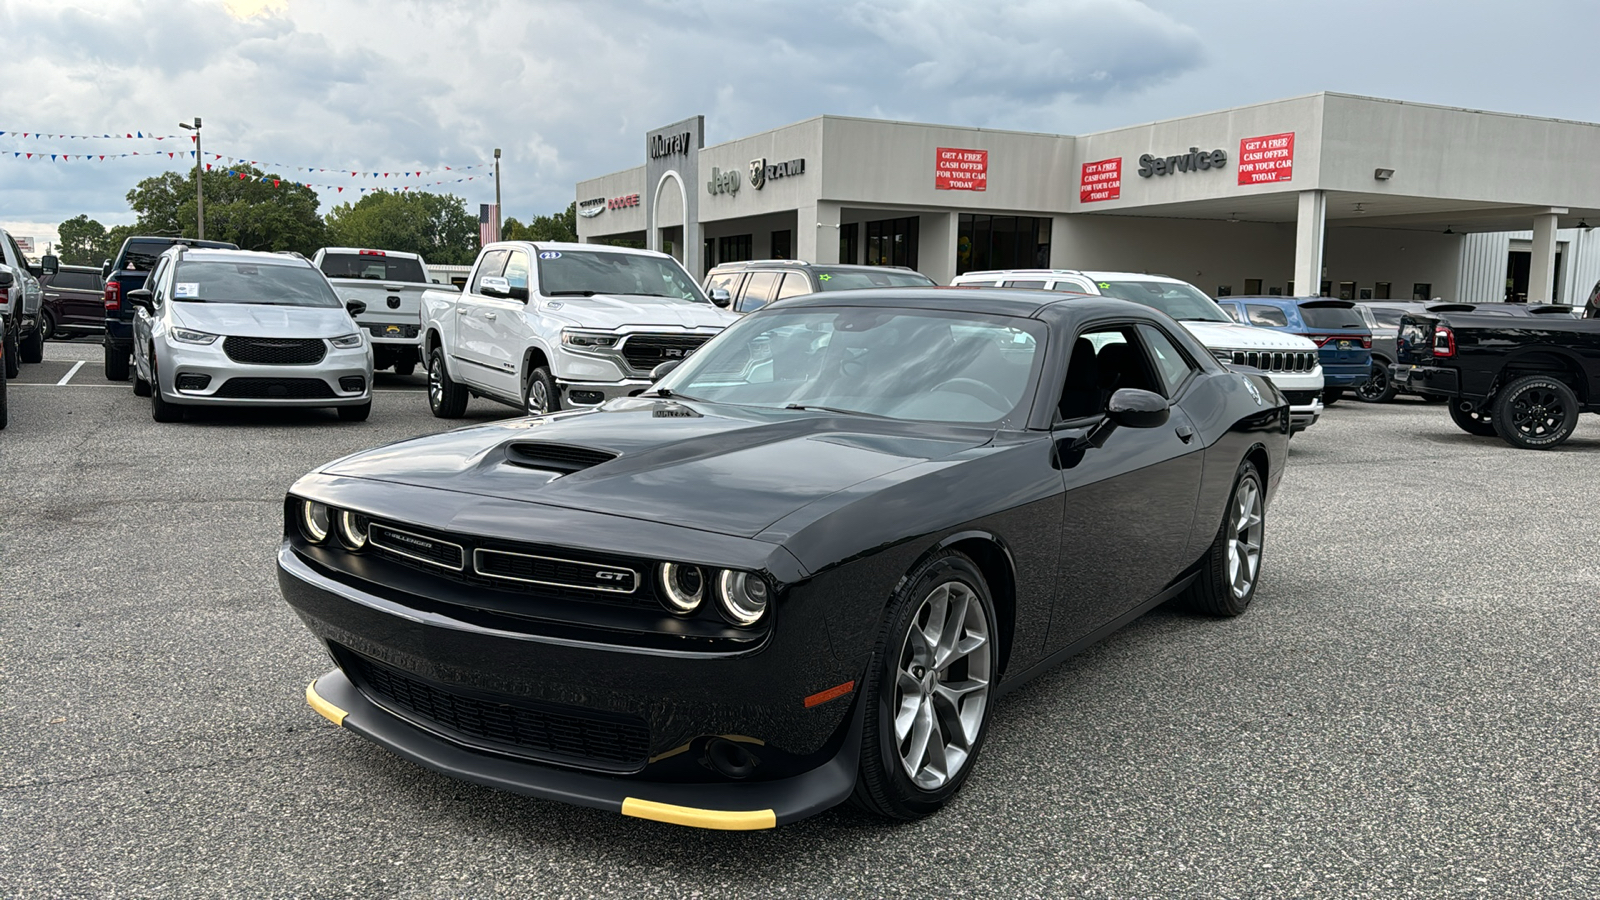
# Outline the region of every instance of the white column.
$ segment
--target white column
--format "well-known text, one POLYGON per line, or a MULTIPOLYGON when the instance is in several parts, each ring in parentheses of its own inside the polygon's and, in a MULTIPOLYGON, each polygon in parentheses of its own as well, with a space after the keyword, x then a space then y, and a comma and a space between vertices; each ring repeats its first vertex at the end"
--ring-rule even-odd
POLYGON ((1556 238, 1558 214, 1553 211, 1534 216, 1533 234, 1528 296, 1528 303, 1552 303, 1555 284, 1556 238))
POLYGON ((1294 293, 1299 296, 1315 296, 1319 294, 1322 278, 1326 212, 1326 200, 1324 192, 1319 189, 1299 192, 1294 271, 1293 269, 1294 293))
POLYGON ((955 276, 956 258, 959 224, 959 212, 923 212, 919 214, 918 270, 938 284, 947 286, 955 276))
POLYGON ((795 250, 796 258, 817 264, 839 264, 839 250, 841 206, 838 202, 819 201, 814 205, 804 205, 797 208, 795 250))

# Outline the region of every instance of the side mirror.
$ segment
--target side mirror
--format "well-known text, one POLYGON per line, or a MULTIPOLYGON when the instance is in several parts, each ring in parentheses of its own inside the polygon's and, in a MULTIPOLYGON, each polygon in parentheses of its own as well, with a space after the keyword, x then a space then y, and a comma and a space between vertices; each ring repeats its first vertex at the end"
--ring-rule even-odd
POLYGON ((138 289, 127 292, 126 299, 129 304, 143 310, 150 315, 154 315, 153 292, 147 289, 138 289))
POLYGON ((709 293, 709 298, 714 305, 723 308, 728 308, 731 304, 732 300, 730 292, 724 288, 712 288, 709 293))
POLYGON ((46 255, 41 258, 41 267, 43 274, 49 275, 53 275, 57 273, 59 269, 59 258, 53 255, 46 255))
POLYGON ((662 362, 652 369, 650 376, 652 381, 658 381, 681 365, 683 360, 679 359, 675 359, 662 362))
POLYGON ((508 280, 502 277, 486 277, 480 280, 480 290, 483 295, 495 297, 510 297, 510 285, 508 280))
POLYGON ((1170 415, 1170 404, 1166 398, 1153 392, 1132 388, 1122 388, 1113 393, 1108 403, 1108 419, 1121 427, 1136 428, 1153 428, 1166 424, 1170 415))
POLYGON ((367 304, 359 300, 351 300, 346 302, 345 307, 350 316, 353 318, 359 317, 367 311, 367 304))
POLYGON ((101 275, 102 279, 108 277, 112 270, 113 266, 113 260, 107 259, 103 261, 101 268, 101 275))

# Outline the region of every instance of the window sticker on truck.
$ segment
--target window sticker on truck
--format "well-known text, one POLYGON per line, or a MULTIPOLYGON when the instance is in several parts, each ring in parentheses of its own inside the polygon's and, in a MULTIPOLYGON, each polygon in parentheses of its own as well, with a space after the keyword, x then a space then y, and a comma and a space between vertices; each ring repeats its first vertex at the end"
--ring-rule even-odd
POLYGON ((557 251, 543 251, 537 256, 541 260, 552 260, 561 258, 561 253, 557 251))

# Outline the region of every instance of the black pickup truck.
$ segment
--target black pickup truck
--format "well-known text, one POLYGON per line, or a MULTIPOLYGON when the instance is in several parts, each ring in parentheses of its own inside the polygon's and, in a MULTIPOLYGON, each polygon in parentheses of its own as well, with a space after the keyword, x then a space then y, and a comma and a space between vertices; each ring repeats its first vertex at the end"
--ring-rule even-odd
POLYGON ((115 260, 105 260, 100 273, 104 280, 102 298, 104 313, 104 374, 108 380, 125 381, 130 377, 134 307, 123 302, 128 294, 143 287, 156 261, 167 248, 175 244, 206 248, 239 249, 232 243, 163 236, 131 236, 125 240, 115 260))
POLYGON ((1469 434, 1497 435, 1516 448, 1549 449, 1563 443, 1575 429, 1579 412, 1600 412, 1600 319, 1573 319, 1570 314, 1511 317, 1434 309, 1402 316, 1396 349, 1399 362, 1391 368, 1394 380, 1408 390, 1447 401, 1452 420, 1469 434))

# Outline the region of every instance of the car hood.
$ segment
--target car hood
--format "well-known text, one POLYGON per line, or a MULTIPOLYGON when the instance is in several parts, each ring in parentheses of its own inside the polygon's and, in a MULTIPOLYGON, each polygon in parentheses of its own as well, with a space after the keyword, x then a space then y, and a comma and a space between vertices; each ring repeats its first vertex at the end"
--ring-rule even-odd
POLYGON ((847 416, 639 398, 615 400, 599 408, 479 426, 405 441, 342 458, 320 470, 327 475, 376 480, 623 516, 750 538, 808 504, 863 482, 929 460, 941 459, 988 443, 993 432, 847 416), (613 452, 616 457, 566 475, 540 466, 540 459, 571 456, 575 448, 613 452))
POLYGON ((171 316, 176 325, 205 332, 226 336, 330 338, 349 334, 358 330, 343 307, 305 307, 227 303, 198 303, 173 300, 171 316))
POLYGON ((1317 350, 1317 345, 1306 337, 1263 328, 1232 323, 1214 322, 1185 321, 1180 322, 1191 334, 1208 348, 1289 351, 1317 350))
POLYGON ((537 301, 541 311, 549 316, 566 319, 585 328, 643 330, 664 326, 686 329, 722 329, 740 317, 710 304, 641 295, 597 295, 591 296, 540 297, 537 301))

